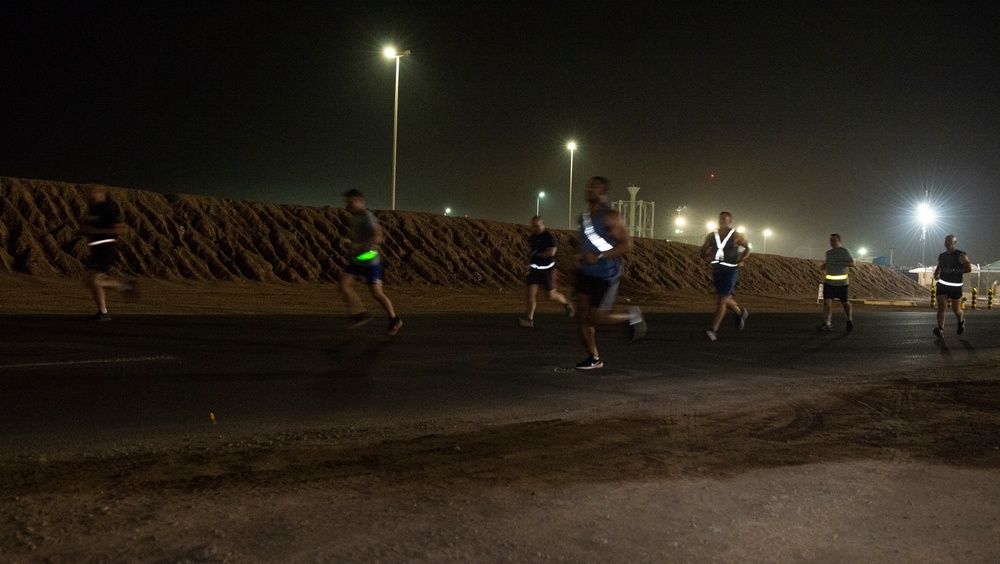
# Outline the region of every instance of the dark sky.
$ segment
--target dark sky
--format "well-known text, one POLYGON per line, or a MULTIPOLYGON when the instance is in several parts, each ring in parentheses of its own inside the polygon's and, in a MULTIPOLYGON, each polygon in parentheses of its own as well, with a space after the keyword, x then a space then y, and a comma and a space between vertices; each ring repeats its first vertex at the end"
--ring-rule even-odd
POLYGON ((446 206, 471 217, 527 223, 539 189, 547 193, 540 206, 551 227, 566 227, 570 138, 580 144, 574 158, 574 203, 579 211, 585 178, 599 173, 613 180, 613 199, 625 199, 628 182, 642 187, 639 198, 656 202, 656 235, 666 237, 676 206, 699 227, 723 209, 731 211, 760 251, 762 228, 771 227, 768 252, 819 258, 831 231, 842 232, 846 244, 914 265, 923 253, 913 209, 927 191, 940 216, 929 229, 928 260, 942 250, 943 235, 954 232, 974 263, 1000 260, 1000 132, 997 22, 1000 9, 985 2, 423 2, 247 1, 105 2, 35 0, 0 4, 0 175, 69 181, 99 178, 117 186, 311 205, 342 205, 341 192, 354 186, 367 192, 370 208, 390 208, 394 64, 380 53, 387 43, 413 52, 401 61, 396 208, 441 213, 446 206))

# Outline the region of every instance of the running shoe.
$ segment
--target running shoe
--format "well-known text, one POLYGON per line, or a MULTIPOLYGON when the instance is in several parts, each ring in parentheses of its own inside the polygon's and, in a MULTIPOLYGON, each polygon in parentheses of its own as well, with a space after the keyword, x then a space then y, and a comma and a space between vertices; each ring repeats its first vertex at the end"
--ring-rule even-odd
POLYGON ((366 312, 362 312, 357 314, 352 315, 349 321, 346 326, 347 329, 352 329, 357 328, 367 323, 371 320, 371 316, 366 312))
POLYGON ((965 331, 966 322, 963 318, 958 324, 957 330, 957 334, 962 335, 965 331))
POLYGON ((846 331, 849 332, 853 331, 854 325, 852 320, 847 320, 846 323, 846 331))
POLYGON ((570 302, 565 303, 565 308, 567 315, 567 316, 571 318, 575 316, 576 310, 575 306, 570 302))
POLYGON ((575 369, 580 370, 588 370, 597 369, 603 367, 603 363, 600 359, 593 356, 594 355, 589 355, 585 360, 580 362, 575 365, 575 369))
POLYGON ((746 308, 742 308, 740 313, 737 317, 735 322, 736 330, 740 331, 744 330, 745 326, 745 322, 749 315, 749 314, 746 308))
POLYGON ((831 331, 832 326, 829 324, 823 323, 817 327, 817 330, 825 332, 827 332, 831 331))
POLYGON ((102 322, 111 320, 111 316, 107 313, 103 313, 99 311, 95 314, 85 319, 88 321, 102 322))
POLYGON ((636 307, 631 307, 629 310, 629 323, 632 329, 632 340, 633 342, 643 338, 647 331, 647 325, 642 316, 640 308, 636 307))
POLYGON ((521 316, 518 320, 518 325, 522 327, 528 328, 532 328, 534 327, 533 322, 533 320, 522 317, 521 316))
POLYGON ((387 334, 391 336, 397 334, 398 330, 402 327, 403 323, 399 316, 389 321, 387 334))
POLYGON ((706 329, 705 333, 707 337, 710 341, 716 341, 717 337, 717 335, 715 331, 711 329, 706 329))
POLYGON ((933 330, 933 334, 937 337, 939 338, 943 338, 943 329, 942 327, 938 327, 933 330))

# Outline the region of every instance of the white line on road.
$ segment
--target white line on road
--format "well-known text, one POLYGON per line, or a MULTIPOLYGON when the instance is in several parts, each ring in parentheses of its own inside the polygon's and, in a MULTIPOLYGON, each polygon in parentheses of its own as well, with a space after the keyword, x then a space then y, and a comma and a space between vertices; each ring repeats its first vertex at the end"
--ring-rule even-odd
POLYGON ((31 363, 0 365, 0 370, 7 369, 22 368, 45 367, 64 366, 90 364, 106 364, 138 362, 178 360, 172 356, 149 356, 147 357, 114 358, 100 359, 92 359, 72 361, 31 363))

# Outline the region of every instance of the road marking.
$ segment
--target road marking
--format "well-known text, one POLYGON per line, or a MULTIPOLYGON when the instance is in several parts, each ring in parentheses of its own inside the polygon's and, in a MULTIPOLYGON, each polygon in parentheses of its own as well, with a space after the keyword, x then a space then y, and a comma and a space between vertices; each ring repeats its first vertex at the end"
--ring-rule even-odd
POLYGON ((101 359, 93 359, 72 361, 52 362, 28 363, 0 365, 0 370, 6 369, 44 367, 67 366, 89 364, 106 364, 138 362, 177 360, 177 357, 169 356, 150 356, 146 357, 113 358, 101 359))

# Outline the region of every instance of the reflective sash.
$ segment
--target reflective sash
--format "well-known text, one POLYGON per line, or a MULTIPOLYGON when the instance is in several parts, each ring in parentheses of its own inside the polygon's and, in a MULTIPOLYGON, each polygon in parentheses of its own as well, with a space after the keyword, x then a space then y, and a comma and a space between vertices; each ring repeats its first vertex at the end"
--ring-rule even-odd
POLYGON ((533 264, 529 265, 534 269, 540 269, 538 270, 546 269, 552 269, 555 263, 553 261, 553 263, 546 266, 540 266, 533 264))
POLYGON ((115 242, 115 239, 111 238, 110 239, 106 239, 94 241, 88 243, 88 246, 94 246, 108 243, 112 243, 115 242))
POLYGON ((963 286, 963 282, 950 282, 942 280, 938 280, 937 284, 942 284, 948 286, 955 287, 959 287, 963 286))
POLYGON ((374 250, 370 250, 355 257, 355 260, 362 261, 368 261, 374 259, 378 254, 378 252, 374 250))
POLYGON ((846 274, 840 275, 836 275, 826 274, 825 277, 828 280, 844 280, 848 279, 848 275, 846 274))
POLYGON ((611 250, 613 246, 596 232, 589 213, 584 213, 582 216, 582 224, 584 229, 584 233, 588 240, 601 252, 606 252, 611 250))
POLYGON ((726 244, 735 232, 732 228, 724 240, 720 240, 719 231, 715 229, 714 233, 715 241, 717 245, 717 251, 715 255, 715 260, 712 261, 712 264, 720 264, 731 267, 738 267, 738 264, 733 264, 724 262, 724 248, 726 244))

